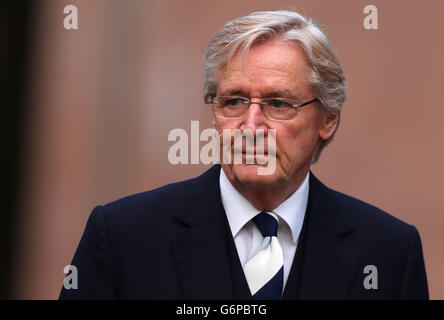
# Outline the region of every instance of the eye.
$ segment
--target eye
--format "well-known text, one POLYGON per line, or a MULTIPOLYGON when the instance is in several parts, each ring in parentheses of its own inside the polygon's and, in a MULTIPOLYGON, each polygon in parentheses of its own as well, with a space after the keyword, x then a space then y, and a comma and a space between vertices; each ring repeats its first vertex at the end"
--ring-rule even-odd
POLYGON ((246 99, 240 98, 230 98, 225 101, 224 105, 232 106, 236 106, 241 105, 245 103, 246 99))
POLYGON ((282 100, 276 99, 271 99, 270 101, 269 99, 269 104, 274 108, 280 109, 281 108, 287 108, 291 106, 290 103, 287 102, 282 100))

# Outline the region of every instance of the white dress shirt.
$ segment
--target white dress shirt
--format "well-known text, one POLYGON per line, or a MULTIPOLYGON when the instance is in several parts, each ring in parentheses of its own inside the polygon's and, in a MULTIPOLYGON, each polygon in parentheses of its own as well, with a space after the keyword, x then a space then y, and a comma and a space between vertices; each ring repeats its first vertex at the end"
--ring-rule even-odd
MULTIPOLYGON (((243 267, 251 250, 261 243, 263 238, 260 232, 252 220, 260 211, 255 208, 247 199, 234 188, 221 168, 220 179, 220 183, 221 197, 240 260, 243 267)), ((284 272, 284 289, 286 284, 297 246, 307 206, 309 186, 309 172, 300 187, 288 198, 272 211, 278 216, 279 222, 277 238, 283 250, 284 272)))

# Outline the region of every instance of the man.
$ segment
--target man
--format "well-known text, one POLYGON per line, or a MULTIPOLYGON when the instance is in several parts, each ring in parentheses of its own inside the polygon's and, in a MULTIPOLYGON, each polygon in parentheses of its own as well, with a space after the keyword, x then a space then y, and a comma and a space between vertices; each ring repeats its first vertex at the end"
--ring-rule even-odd
POLYGON ((225 130, 262 131, 267 138, 275 131, 275 149, 265 143, 264 154, 275 158, 276 166, 270 174, 259 174, 260 162, 254 146, 243 145, 241 150, 230 149, 228 157, 221 156, 221 161, 199 177, 128 197, 94 209, 72 262, 78 268, 78 289, 62 289, 60 298, 69 299, 428 299, 428 291, 420 239, 417 229, 372 206, 327 188, 309 170, 337 129, 345 96, 345 80, 342 69, 325 34, 311 21, 292 11, 255 12, 227 23, 211 39, 205 55, 205 101, 213 107, 215 129, 223 136, 225 130), (242 154, 242 162, 227 161, 237 152, 242 154))

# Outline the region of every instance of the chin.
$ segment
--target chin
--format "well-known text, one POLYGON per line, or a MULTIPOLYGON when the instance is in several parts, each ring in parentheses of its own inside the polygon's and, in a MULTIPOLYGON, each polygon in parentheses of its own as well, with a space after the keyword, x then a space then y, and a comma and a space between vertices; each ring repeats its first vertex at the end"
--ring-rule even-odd
POLYGON ((231 169, 234 176, 240 183, 244 185, 260 187, 267 186, 271 185, 277 181, 277 167, 273 174, 265 175, 261 175, 257 172, 259 168, 264 168, 263 166, 252 164, 235 164, 231 169))

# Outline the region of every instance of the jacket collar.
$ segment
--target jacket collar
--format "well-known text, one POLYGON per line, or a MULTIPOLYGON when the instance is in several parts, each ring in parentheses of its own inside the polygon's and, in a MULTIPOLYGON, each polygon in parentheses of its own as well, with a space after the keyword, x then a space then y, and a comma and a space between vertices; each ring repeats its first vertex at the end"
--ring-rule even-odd
POLYGON ((353 247, 348 237, 353 231, 353 225, 346 215, 337 198, 337 194, 324 185, 311 173, 309 197, 306 216, 304 222, 303 230, 289 278, 284 294, 284 298, 289 299, 346 299, 359 258, 359 254, 353 247))
POLYGON ((184 202, 181 206, 184 210, 176 213, 175 218, 184 225, 184 231, 178 234, 172 242, 172 247, 179 279, 185 299, 207 299, 211 300, 226 299, 235 299, 227 241, 230 234, 228 223, 221 201, 219 183, 220 165, 215 165, 202 175, 192 181, 192 189, 177 199, 184 202))

